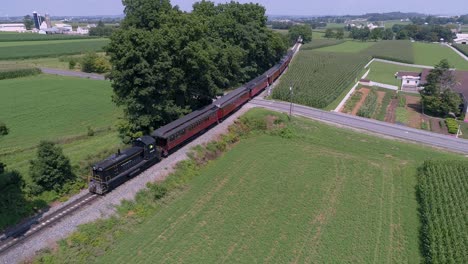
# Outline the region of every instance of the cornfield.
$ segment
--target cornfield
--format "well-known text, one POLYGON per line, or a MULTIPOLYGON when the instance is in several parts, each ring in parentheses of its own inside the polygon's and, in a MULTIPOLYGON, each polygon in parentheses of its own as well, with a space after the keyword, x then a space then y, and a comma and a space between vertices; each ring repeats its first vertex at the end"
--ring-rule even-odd
POLYGON ((345 42, 346 41, 342 40, 324 39, 313 39, 310 43, 304 44, 301 48, 301 50, 311 50, 329 46, 337 45, 345 42))
POLYGON ((325 108, 341 95, 352 83, 356 82, 360 78, 365 65, 371 58, 362 54, 322 52, 306 50, 301 51, 295 59, 290 65, 290 70, 283 76, 278 87, 273 90, 273 98, 285 101, 292 101, 299 104, 320 108, 325 108), (293 85, 293 91, 291 95, 290 88, 293 85))
POLYGON ((413 47, 411 42, 407 40, 389 40, 385 41, 380 41, 375 44, 362 52, 362 53, 373 57, 374 58, 390 60, 405 63, 414 64, 414 60, 413 47))
POLYGON ((468 56, 468 45, 458 44, 452 46, 455 48, 467 56, 468 56))
POLYGON ((420 204, 422 226, 421 231, 421 243, 424 257, 426 263, 468 263, 468 164, 464 161, 426 161, 419 170, 418 181, 418 196, 420 204))

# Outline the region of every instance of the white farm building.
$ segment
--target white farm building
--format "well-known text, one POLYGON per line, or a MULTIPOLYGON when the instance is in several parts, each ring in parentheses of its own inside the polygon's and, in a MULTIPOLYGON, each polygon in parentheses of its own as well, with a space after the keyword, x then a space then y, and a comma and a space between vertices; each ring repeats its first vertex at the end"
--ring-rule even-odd
POLYGON ((0 24, 0 31, 9 32, 25 32, 26 30, 26 29, 24 25, 24 24, 17 23, 19 24, 0 24))

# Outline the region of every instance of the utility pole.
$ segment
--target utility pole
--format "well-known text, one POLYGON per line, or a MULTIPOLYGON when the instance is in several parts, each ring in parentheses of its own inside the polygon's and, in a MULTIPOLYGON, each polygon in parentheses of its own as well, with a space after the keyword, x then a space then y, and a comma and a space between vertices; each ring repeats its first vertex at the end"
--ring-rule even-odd
POLYGON ((290 89, 290 111, 289 115, 291 120, 292 112, 292 108, 293 104, 292 100, 293 94, 293 84, 291 84, 290 89))

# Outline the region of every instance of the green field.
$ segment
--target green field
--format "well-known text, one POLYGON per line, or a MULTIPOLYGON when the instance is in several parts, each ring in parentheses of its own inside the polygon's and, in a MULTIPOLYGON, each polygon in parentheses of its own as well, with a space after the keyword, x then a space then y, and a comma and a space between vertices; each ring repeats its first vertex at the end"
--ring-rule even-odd
POLYGON ((343 23, 327 23, 327 24, 326 28, 329 29, 343 29, 345 28, 345 24, 343 23))
POLYGON ((344 42, 343 40, 325 39, 312 39, 312 41, 301 46, 301 50, 306 50, 319 49, 319 48, 331 46, 340 44, 344 42))
POLYGON ((390 30, 393 26, 393 25, 397 24, 402 25, 408 25, 413 23, 410 21, 406 22, 406 21, 403 22, 399 20, 389 20, 384 22, 385 24, 385 28, 390 28, 390 30))
POLYGON ((18 33, 4 32, 0 32, 0 42, 4 42, 9 41, 7 42, 16 41, 33 41, 54 40, 58 40, 79 39, 84 39, 93 38, 87 36, 65 35, 58 34, 52 35, 46 35, 31 33, 18 33))
POLYGON ((391 40, 387 41, 380 41, 375 44, 368 49, 362 52, 376 58, 390 60, 400 62, 407 63, 411 64, 414 63, 414 59, 413 48, 410 41, 406 40, 391 40))
POLYGON ((317 49, 317 51, 330 52, 342 52, 357 53, 367 49, 375 44, 375 42, 365 42, 351 41, 347 41, 341 44, 317 49))
POLYGON ((467 215, 468 209, 468 165, 464 162, 444 161, 446 162, 429 161, 424 164, 419 172, 418 179, 418 189, 420 197, 421 207, 421 213, 423 250, 426 263, 468 263, 468 219, 467 215))
MULTIPOLYGON (((128 203, 119 209, 120 217, 85 226, 49 253, 41 256, 43 261, 50 263, 61 263, 73 259, 78 262, 121 263, 144 263, 156 260, 160 263, 321 263, 420 263, 422 259, 419 251, 418 236, 419 227, 418 208, 415 190, 417 169, 428 156, 435 159, 461 159, 461 157, 410 144, 378 138, 303 119, 295 119, 288 123, 286 116, 257 109, 249 112, 250 123, 266 127, 269 121, 285 125, 291 136, 272 133, 254 133, 243 139, 230 150, 203 168, 192 172, 193 178, 172 192, 156 205, 148 205, 151 195, 139 195, 139 202, 133 205, 128 203), (275 119, 271 115, 282 116, 275 119)), ((185 182, 180 178, 168 178, 173 182, 185 182)), ((187 174, 177 174, 183 178, 187 174)))
POLYGON ((83 40, 61 40, 39 41, 27 41, 23 42, 19 41, 15 42, 0 42, 0 60, 7 60, 29 58, 47 57, 64 55, 77 54, 92 51, 102 51, 103 47, 110 41, 107 39, 85 39, 83 40))
POLYGON ((448 47, 440 45, 441 44, 425 43, 416 42, 411 44, 413 44, 413 48, 415 60, 415 64, 425 65, 429 66, 433 66, 438 63, 443 59, 447 59, 452 67, 454 67, 460 70, 468 70, 468 61, 464 60, 459 54, 452 50, 448 47))
POLYGON ((363 73, 364 67, 369 61, 370 57, 359 54, 341 52, 339 53, 324 52, 313 50, 301 50, 292 63, 287 73, 283 75, 278 86, 273 91, 273 98, 287 101, 291 101, 291 96, 289 86, 294 85, 292 100, 297 103, 319 108, 324 108, 331 104, 345 92, 350 86, 359 80, 363 73))
POLYGON ((396 72, 401 71, 422 72, 422 68, 403 66, 387 63, 375 61, 369 66, 370 70, 369 75, 365 78, 373 81, 392 85, 401 86, 401 80, 396 79, 395 76, 396 72))
POLYGON ((87 134, 87 127, 90 126, 94 129, 102 129, 114 125, 120 112, 111 101, 112 90, 108 81, 99 81, 66 77, 61 77, 46 75, 0 81, 0 120, 10 128, 10 134, 0 139, 0 157, 26 149, 33 148, 41 140, 58 140, 87 134))

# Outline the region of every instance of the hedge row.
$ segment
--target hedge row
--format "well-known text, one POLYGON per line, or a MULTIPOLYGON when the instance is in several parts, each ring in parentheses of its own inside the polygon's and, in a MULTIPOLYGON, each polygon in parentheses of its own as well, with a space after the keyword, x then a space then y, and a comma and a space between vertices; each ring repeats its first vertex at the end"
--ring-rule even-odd
POLYGON ((0 70, 0 80, 7 79, 11 79, 16 78, 29 76, 36 75, 41 73, 41 70, 37 68, 22 68, 20 69, 16 69, 0 70))

